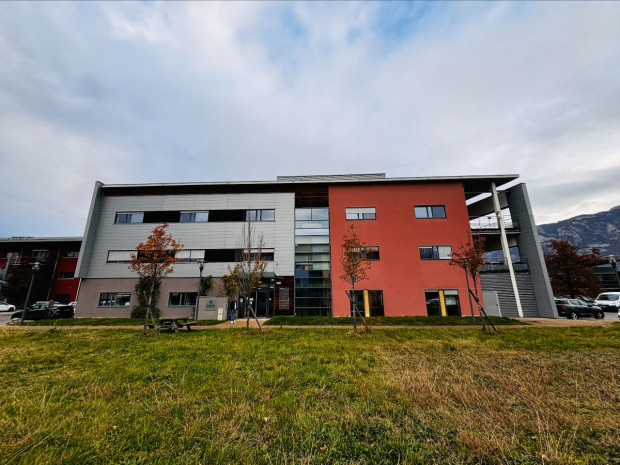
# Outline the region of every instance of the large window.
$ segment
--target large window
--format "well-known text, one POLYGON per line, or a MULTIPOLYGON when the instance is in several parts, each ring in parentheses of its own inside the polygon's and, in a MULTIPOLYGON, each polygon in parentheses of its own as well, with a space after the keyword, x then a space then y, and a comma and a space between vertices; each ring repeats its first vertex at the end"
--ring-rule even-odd
POLYGON ((171 292, 169 295, 169 307, 194 307, 196 304, 197 292, 171 292))
POLYGON ((128 213, 117 213, 115 219, 115 223, 118 224, 139 223, 143 223, 144 216, 144 212, 130 212, 128 213))
POLYGON ((180 223, 191 222, 208 222, 209 217, 209 213, 210 212, 206 211, 182 212, 180 214, 180 223))
POLYGON ((377 246, 366 246, 363 251, 364 259, 370 261, 375 261, 380 259, 379 251, 379 247, 377 246))
POLYGON ((426 290, 425 293, 427 312, 428 316, 461 316, 459 301, 458 290, 426 290))
POLYGON ((205 259, 205 249, 186 249, 182 250, 176 252, 175 257, 181 262, 197 262, 205 259))
POLYGON ((261 210, 246 210, 246 221, 275 221, 275 210, 271 209, 265 209, 261 210))
POLYGON ((101 307, 127 307, 130 305, 130 301, 131 293, 127 292, 105 292, 100 294, 98 306, 101 307))
POLYGON ((135 250, 112 250, 108 252, 107 263, 131 263, 131 254, 136 254, 135 250))
POLYGON ((447 260, 451 259, 452 255, 451 246, 440 246, 419 246, 420 260, 447 260))
POLYGON ((415 213, 415 217, 424 219, 425 218, 446 218, 445 205, 428 205, 424 206, 414 206, 415 213))
MULTIPOLYGON (((358 310, 362 316, 384 316, 384 312, 383 295, 382 290, 359 290, 354 292, 354 299, 358 310)), ((352 304, 350 304, 351 316, 353 316, 354 309, 352 304)))
POLYGON ((347 207, 345 210, 347 220, 376 220, 376 207, 347 207))

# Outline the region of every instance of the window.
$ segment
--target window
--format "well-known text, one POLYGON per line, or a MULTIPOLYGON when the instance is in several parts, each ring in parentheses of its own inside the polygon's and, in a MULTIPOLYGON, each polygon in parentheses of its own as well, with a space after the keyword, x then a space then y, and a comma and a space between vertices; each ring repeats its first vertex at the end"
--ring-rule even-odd
POLYGON ((415 218, 446 218, 445 207, 444 205, 435 205, 431 206, 414 206, 415 214, 415 218))
MULTIPOLYGON (((358 310, 363 316, 368 316, 372 317, 377 316, 384 316, 384 312, 383 295, 382 290, 361 290, 363 291, 356 290, 354 293, 354 300, 358 310)), ((350 304, 350 311, 352 317, 353 315, 354 309, 352 304, 350 304)))
POLYGON ((37 261, 45 261, 47 258, 49 253, 48 250, 33 250, 33 258, 37 261))
POLYGON ((171 292, 169 295, 169 307, 194 307, 196 304, 197 292, 171 292))
POLYGON ((105 292, 100 294, 98 306, 101 307, 127 307, 130 305, 130 301, 131 293, 127 292, 105 292))
POLYGON ((131 255, 137 252, 134 250, 127 250, 115 251, 113 250, 108 252, 107 263, 131 263, 131 255))
POLYGON ((346 219, 349 220, 376 220, 376 207, 362 207, 356 208, 348 207, 345 209, 346 219))
POLYGON ((426 290, 425 293, 427 312, 427 316, 461 316, 460 309, 458 291, 456 290, 426 290))
POLYGON ((267 209, 263 210, 246 210, 246 221, 275 221, 275 210, 271 209, 267 209))
POLYGON ((141 223, 143 223, 144 216, 144 212, 134 212, 130 213, 117 213, 115 219, 115 224, 141 223))
POLYGON ((378 260, 380 259, 379 251, 379 247, 377 246, 366 246, 363 253, 364 255, 364 259, 369 261, 378 260))
POLYGON ((79 256, 79 251, 68 251, 65 253, 65 257, 68 258, 78 258, 79 256))
POLYGON ((452 255, 451 246, 419 246, 420 260, 442 260, 451 259, 452 255))
POLYGON ((60 279, 73 279, 74 277, 74 273, 73 271, 70 271, 66 272, 61 272, 59 278, 60 279))
POLYGON ((180 223, 191 222, 208 222, 209 216, 209 212, 207 211, 183 212, 183 210, 180 214, 180 223))
POLYGON ((181 250, 176 252, 175 256, 179 261, 183 263, 192 262, 197 262, 205 259, 205 249, 199 249, 189 250, 181 250))

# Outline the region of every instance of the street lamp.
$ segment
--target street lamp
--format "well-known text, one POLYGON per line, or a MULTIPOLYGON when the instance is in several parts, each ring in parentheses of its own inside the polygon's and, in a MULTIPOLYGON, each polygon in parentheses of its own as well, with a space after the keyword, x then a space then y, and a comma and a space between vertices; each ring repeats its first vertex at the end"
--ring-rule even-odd
POLYGON ((40 267, 40 263, 38 261, 34 261, 36 262, 32 265, 32 271, 31 278, 26 298, 23 310, 22 311, 20 319, 20 325, 23 325, 24 320, 26 311, 29 301, 34 280, 35 275, 37 271, 38 271, 40 267))
POLYGON ((198 321, 199 301, 201 292, 202 282, 202 275, 204 267, 205 261, 203 260, 199 260, 198 263, 200 275, 199 276, 199 282, 197 295, 195 311, 195 320, 198 321))
POLYGON ((612 254, 608 256, 608 259, 612 267, 612 270, 614 274, 616 282, 618 286, 618 290, 620 290, 620 277, 618 276, 617 267, 617 261, 618 257, 612 254))

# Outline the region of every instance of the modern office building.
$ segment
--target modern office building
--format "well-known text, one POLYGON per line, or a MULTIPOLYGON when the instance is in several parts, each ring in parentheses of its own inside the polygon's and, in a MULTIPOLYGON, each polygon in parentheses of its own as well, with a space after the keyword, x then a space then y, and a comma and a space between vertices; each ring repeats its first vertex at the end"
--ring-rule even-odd
MULTIPOLYGON (((372 262, 367 280, 358 283, 357 300, 367 315, 470 315, 471 309, 463 270, 448 263, 452 252, 467 243, 471 233, 485 235, 489 251, 502 250, 510 260, 497 259, 482 278, 482 287, 491 313, 507 316, 557 316, 525 186, 521 183, 504 190, 497 189, 519 178, 515 175, 407 178, 386 178, 384 174, 282 177, 274 181, 203 183, 112 185, 96 182, 76 275, 82 278, 77 316, 127 316, 137 301, 133 291, 137 278, 128 268, 131 255, 155 227, 166 222, 171 235, 185 247, 177 256, 174 273, 163 281, 158 305, 163 315, 187 314, 196 304, 200 260, 206 261, 203 275, 212 275, 217 282, 234 267, 235 251, 241 247, 241 231, 249 221, 255 233, 264 236, 264 257, 269 261, 262 285, 253 297, 259 315, 350 315, 350 310, 340 264, 342 242, 351 225, 366 244, 366 258, 372 262)), ((210 295, 217 296, 217 284, 210 295)))
POLYGON ((82 237, 12 237, 8 238, 0 238, 0 294, 6 298, 9 302, 20 307, 24 304, 33 271, 33 265, 37 263, 30 299, 30 302, 41 300, 53 300, 64 303, 68 303, 76 300, 80 281, 75 275, 79 252, 82 241, 82 237))

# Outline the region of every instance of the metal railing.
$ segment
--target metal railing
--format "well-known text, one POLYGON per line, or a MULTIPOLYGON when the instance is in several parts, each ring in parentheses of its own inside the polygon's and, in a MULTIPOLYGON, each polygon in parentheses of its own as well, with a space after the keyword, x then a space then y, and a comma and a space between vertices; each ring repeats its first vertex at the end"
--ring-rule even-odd
MULTIPOLYGON (((485 262, 480 271, 482 273, 504 272, 508 272, 508 265, 504 262, 485 262)), ((516 272, 523 272, 529 270, 527 259, 523 258, 512 262, 513 270, 516 272)))
MULTIPOLYGON (((470 228, 473 230, 499 230, 500 226, 496 216, 487 216, 485 217, 470 217, 469 221, 470 223, 470 228)), ((508 215, 502 215, 503 224, 506 229, 518 229, 519 227, 517 218, 513 218, 512 216, 508 215)))

